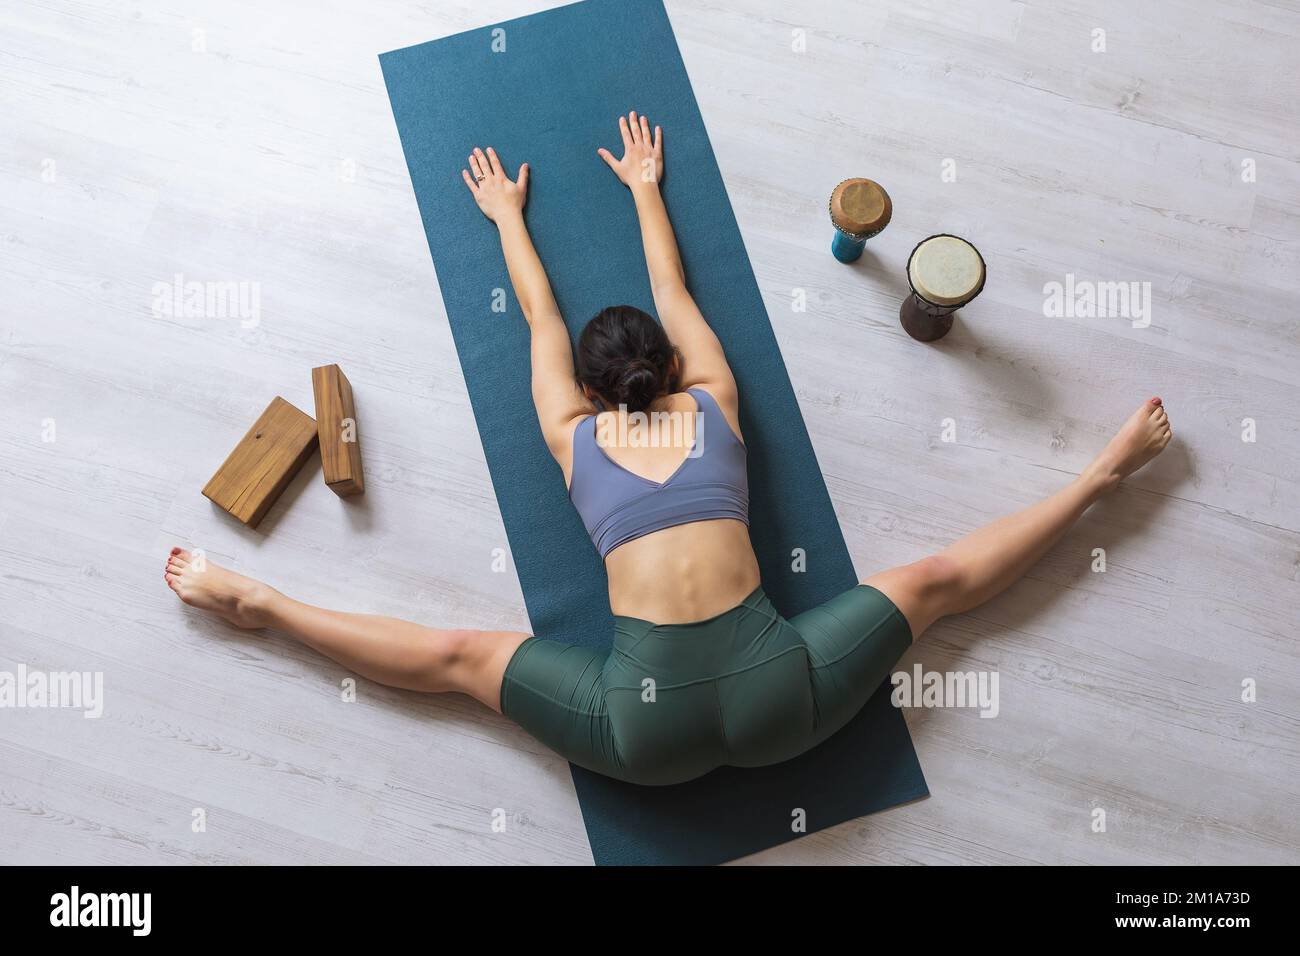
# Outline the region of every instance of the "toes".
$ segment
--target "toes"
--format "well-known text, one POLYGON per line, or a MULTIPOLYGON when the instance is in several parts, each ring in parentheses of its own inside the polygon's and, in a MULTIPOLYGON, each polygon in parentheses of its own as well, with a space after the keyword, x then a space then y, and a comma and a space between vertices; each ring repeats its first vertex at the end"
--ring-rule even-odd
POLYGON ((168 586, 175 590, 177 589, 179 581, 179 576, 169 572, 164 575, 168 586))
POLYGON ((186 563, 175 558, 168 561, 166 571, 178 575, 182 572, 189 566, 186 563))

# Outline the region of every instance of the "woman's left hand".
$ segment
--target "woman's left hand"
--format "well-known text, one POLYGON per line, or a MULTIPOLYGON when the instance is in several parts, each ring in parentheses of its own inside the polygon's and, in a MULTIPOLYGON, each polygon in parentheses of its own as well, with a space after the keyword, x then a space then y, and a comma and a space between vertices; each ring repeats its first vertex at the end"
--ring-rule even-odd
POLYGON ((521 214, 526 200, 528 176, 528 163, 520 165, 517 181, 513 181, 505 174, 503 166, 493 148, 487 147, 486 154, 477 146, 469 157, 470 172, 462 168, 462 176, 482 213, 494 223, 500 224, 503 218, 521 214))

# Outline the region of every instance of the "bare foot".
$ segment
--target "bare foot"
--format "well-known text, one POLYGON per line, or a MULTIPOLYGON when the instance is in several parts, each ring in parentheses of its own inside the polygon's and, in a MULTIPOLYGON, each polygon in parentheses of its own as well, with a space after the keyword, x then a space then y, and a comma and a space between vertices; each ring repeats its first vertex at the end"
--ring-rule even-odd
POLYGON ((1112 487, 1160 454, 1170 442, 1172 434, 1166 410, 1157 396, 1147 401, 1135 411, 1084 473, 1085 477, 1093 477, 1112 487))
POLYGON ((249 629, 266 626, 266 604, 274 591, 266 585, 216 565, 205 558, 198 560, 188 551, 180 548, 172 548, 165 571, 165 578, 169 587, 188 605, 216 613, 237 627, 249 629))

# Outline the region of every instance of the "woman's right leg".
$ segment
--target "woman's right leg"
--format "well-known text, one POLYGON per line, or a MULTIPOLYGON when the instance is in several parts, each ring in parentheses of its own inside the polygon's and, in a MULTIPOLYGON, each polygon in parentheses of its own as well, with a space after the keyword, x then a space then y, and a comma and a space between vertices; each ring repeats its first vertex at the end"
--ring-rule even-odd
POLYGON ((504 671, 515 651, 529 635, 519 632, 432 628, 393 618, 328 610, 295 601, 266 585, 206 561, 199 565, 187 551, 174 547, 165 572, 167 583, 185 603, 219 614, 240 628, 274 627, 281 630, 365 678, 394 687, 427 692, 461 692, 473 697, 500 713, 500 692, 504 671))
POLYGON ((967 611, 987 601, 1021 578, 1101 496, 1114 489, 1121 480, 1162 452, 1172 438, 1166 411, 1157 397, 1139 407, 1094 462, 1072 484, 1035 505, 990 524, 955 542, 943 551, 914 563, 876 574, 862 582, 884 593, 907 618, 914 642, 939 617, 967 611))

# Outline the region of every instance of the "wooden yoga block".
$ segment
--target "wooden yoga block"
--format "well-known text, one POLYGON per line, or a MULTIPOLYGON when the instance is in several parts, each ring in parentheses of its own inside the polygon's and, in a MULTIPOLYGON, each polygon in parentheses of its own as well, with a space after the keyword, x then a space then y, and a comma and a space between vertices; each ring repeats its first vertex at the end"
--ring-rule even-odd
POLYGON ((317 424, 325 482, 340 498, 362 493, 364 489, 363 471, 352 389, 348 380, 337 364, 312 368, 312 378, 317 424))
POLYGON ((318 443, 316 421, 277 395, 206 485, 201 493, 249 527, 256 527, 276 500, 310 456, 318 443))

